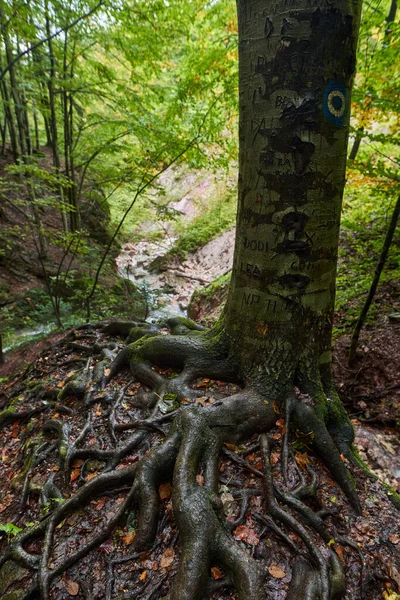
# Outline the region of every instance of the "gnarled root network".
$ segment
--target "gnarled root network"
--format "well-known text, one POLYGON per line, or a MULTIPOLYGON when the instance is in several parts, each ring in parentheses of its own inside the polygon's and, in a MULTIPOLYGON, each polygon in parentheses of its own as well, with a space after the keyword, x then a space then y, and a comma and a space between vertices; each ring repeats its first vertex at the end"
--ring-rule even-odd
MULTIPOLYGON (((224 443, 238 445, 255 434, 261 435, 255 446, 260 449, 263 463, 262 471, 251 466, 244 458, 224 448, 242 468, 251 470, 263 483, 264 511, 256 516, 267 532, 273 530, 297 555, 288 596, 289 600, 328 600, 342 596, 345 586, 344 577, 338 556, 328 548, 334 534, 327 531, 322 512, 311 509, 307 500, 315 501, 317 482, 315 472, 308 466, 308 473, 299 470, 293 458, 290 442, 292 424, 310 438, 314 447, 356 511, 361 509, 352 479, 340 455, 346 444, 339 449, 328 417, 324 420, 311 403, 302 401, 301 393, 294 392, 289 397, 271 396, 268 389, 260 391, 247 382, 243 389, 232 395, 202 406, 195 399, 205 394, 192 386, 198 377, 237 381, 238 367, 233 354, 217 330, 202 331, 189 321, 173 319, 163 325, 118 324, 102 326, 106 333, 129 333, 129 344, 116 355, 114 346, 97 346, 103 367, 108 358, 107 371, 86 367, 79 373, 92 376, 92 387, 69 381, 59 395, 59 401, 75 390, 87 412, 87 421, 75 441, 69 440, 69 430, 60 420, 52 419, 44 424, 44 433, 58 437, 59 465, 67 480, 72 462, 81 459, 84 468, 87 460, 94 459, 104 462, 104 471, 83 485, 71 498, 55 506, 54 510, 33 527, 24 530, 10 542, 0 561, 0 567, 10 559, 38 573, 32 591, 39 590, 41 600, 50 600, 52 582, 91 550, 109 537, 124 515, 134 506, 138 507, 139 519, 133 547, 135 554, 153 546, 159 526, 159 484, 172 478, 172 500, 174 516, 179 532, 180 562, 167 598, 171 600, 200 600, 212 597, 211 567, 218 566, 226 576, 222 584, 235 587, 237 600, 264 600, 267 571, 233 537, 223 510, 219 488, 220 481, 219 460, 224 443), (53 563, 52 550, 57 527, 69 514, 105 492, 117 492, 127 486, 129 490, 124 500, 100 530, 73 552, 53 563), (132 377, 148 389, 132 400, 149 411, 146 418, 120 424, 115 414, 124 397, 125 387, 117 393, 111 390, 113 381, 123 368, 129 368, 132 377), (94 430, 91 407, 93 390, 104 390, 103 397, 109 404, 109 445, 105 448, 85 446, 85 440, 94 430), (280 417, 286 421, 281 450, 281 476, 279 484, 275 482, 271 465, 271 443, 268 434, 280 417), (144 445, 149 433, 160 432, 166 439, 146 454, 144 445), (44 537, 41 558, 24 549, 31 539, 44 537), (118 468, 122 460, 134 452, 139 453, 140 460, 130 467, 118 468), (153 366, 178 370, 178 376, 169 379, 153 366), (288 476, 289 462, 297 468, 296 482, 288 476), (134 430, 125 441, 119 441, 120 432, 134 430)), ((245 517, 252 489, 243 494, 243 505, 235 524, 245 517)), ((113 592, 110 582, 106 597, 111 600, 113 592)))

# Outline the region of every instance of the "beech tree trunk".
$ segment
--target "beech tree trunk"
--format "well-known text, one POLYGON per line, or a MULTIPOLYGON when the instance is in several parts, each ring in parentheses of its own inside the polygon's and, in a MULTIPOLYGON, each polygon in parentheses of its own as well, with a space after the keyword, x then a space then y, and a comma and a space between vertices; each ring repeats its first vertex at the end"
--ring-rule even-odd
POLYGON ((297 379, 314 388, 317 380, 330 378, 332 313, 334 307, 337 254, 341 206, 344 186, 352 80, 354 75, 361 0, 277 0, 273 3, 262 0, 238 0, 239 36, 239 64, 240 142, 237 228, 233 272, 229 296, 224 315, 224 327, 233 343, 245 379, 282 388, 297 379))

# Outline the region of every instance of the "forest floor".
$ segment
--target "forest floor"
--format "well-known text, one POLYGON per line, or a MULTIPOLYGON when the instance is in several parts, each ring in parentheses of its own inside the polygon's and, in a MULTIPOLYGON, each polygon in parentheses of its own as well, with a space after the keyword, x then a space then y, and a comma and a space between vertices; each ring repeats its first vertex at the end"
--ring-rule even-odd
MULTIPOLYGON (((106 389, 97 391, 87 407, 79 397, 67 396, 59 403, 54 397, 72 375, 90 359, 89 347, 111 341, 98 331, 74 330, 64 337, 57 336, 11 354, 0 375, 10 377, 0 385, 0 411, 12 403, 12 410, 18 413, 38 408, 42 411, 26 419, 3 419, 0 436, 1 458, 0 522, 23 528, 45 518, 51 510, 100 476, 103 464, 96 460, 74 459, 65 474, 57 452, 57 436, 50 430, 42 432, 44 423, 52 420, 67 426, 69 444, 73 444, 84 427, 89 413, 94 427, 81 442, 82 447, 106 449, 127 441, 130 432, 118 431, 117 441, 110 439, 110 430, 132 419, 147 418, 146 410, 135 407, 135 399, 143 386, 124 371, 106 389), (57 502, 47 499, 42 492, 49 478, 62 494, 57 502), (42 455, 28 467, 35 443, 41 446, 42 455), (110 396, 121 400, 110 404, 110 396)), ((309 444, 293 433, 292 443, 298 470, 312 468, 324 484, 319 486, 315 506, 325 506, 333 512, 325 521, 333 539, 339 534, 349 539, 353 546, 338 542, 333 546, 346 574, 347 585, 346 600, 395 600, 400 598, 400 536, 397 512, 389 502, 380 483, 367 479, 360 470, 355 473, 364 514, 358 517, 352 512, 339 488, 313 453, 309 444)), ((337 340, 335 354, 336 382, 357 431, 356 446, 372 468, 395 488, 400 488, 400 449, 397 430, 400 400, 400 325, 386 321, 363 332, 357 365, 350 371, 346 365, 346 337, 337 340)), ((177 567, 179 556, 179 535, 176 529, 171 500, 171 483, 167 481, 159 486, 160 522, 155 545, 148 552, 134 553, 130 549, 135 537, 137 514, 134 509, 98 547, 54 580, 51 587, 51 600, 64 600, 74 597, 80 600, 160 599, 166 596, 177 567)), ((294 553, 264 521, 265 513, 262 486, 262 458, 258 441, 255 437, 242 446, 225 446, 220 463, 220 494, 228 525, 234 537, 262 566, 265 572, 265 598, 284 600, 292 575, 294 553)), ((65 515, 55 530, 49 565, 53 569, 99 532, 112 517, 128 492, 122 487, 113 493, 100 491, 73 513, 65 515)), ((22 600, 33 583, 32 574, 8 561, 0 574, 0 594, 3 600, 22 600)), ((195 386, 205 394, 196 401, 206 406, 236 391, 232 384, 202 378, 195 386)), ((231 600, 236 598, 217 563, 211 568, 209 598, 231 600)), ((160 442, 160 432, 149 432, 143 443, 120 461, 116 470, 129 467, 160 442)), ((276 443, 271 458, 278 484, 280 480, 280 448, 284 427, 283 419, 277 419, 276 429, 271 434, 276 443)), ((39 556, 43 550, 43 541, 36 537, 24 546, 28 552, 39 556)), ((0 552, 7 545, 6 530, 0 540, 0 552)), ((302 546, 295 534, 289 532, 289 539, 302 546)), ((172 371, 160 370, 167 377, 173 377, 172 371)), ((120 348, 124 341, 113 338, 120 348)), ((201 471, 197 482, 203 483, 201 471)))

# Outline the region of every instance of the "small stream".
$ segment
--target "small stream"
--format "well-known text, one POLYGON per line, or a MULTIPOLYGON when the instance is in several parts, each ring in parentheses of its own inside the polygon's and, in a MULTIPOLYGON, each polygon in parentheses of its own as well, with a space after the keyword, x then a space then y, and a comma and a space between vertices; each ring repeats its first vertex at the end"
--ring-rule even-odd
POLYGON ((154 260, 165 255, 175 242, 177 238, 166 238, 158 242, 141 241, 136 243, 128 243, 124 245, 121 252, 116 261, 120 276, 129 279, 141 290, 149 296, 150 304, 157 306, 150 311, 149 318, 158 319, 173 315, 186 316, 191 297, 195 289, 206 286, 220 276, 227 273, 232 268, 235 228, 231 228, 192 253, 182 262, 172 261, 167 270, 160 272, 150 272, 149 267, 154 260))

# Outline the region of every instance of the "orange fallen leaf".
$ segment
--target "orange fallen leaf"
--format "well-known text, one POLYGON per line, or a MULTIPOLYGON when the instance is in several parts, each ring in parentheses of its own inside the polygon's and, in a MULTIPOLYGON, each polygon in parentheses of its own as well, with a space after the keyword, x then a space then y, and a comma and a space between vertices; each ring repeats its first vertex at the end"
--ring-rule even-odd
POLYGON ((175 556, 175 552, 173 548, 167 548, 163 554, 161 558, 160 564, 162 568, 167 568, 171 566, 174 560, 175 556))
POLYGON ((104 506, 106 502, 106 499, 104 498, 102 498, 100 499, 94 503, 94 510, 97 511, 101 510, 104 506))
POLYGON ((16 420, 13 424, 11 432, 10 437, 14 439, 18 437, 19 431, 19 422, 17 421, 16 420))
POLYGON ((87 476, 87 481, 90 481, 98 475, 98 472, 93 472, 95 473, 89 473, 87 476))
POLYGON ((298 465, 302 471, 307 471, 307 465, 310 462, 308 456, 306 452, 302 453, 298 451, 296 451, 295 456, 296 461, 298 465))
POLYGON ((236 445, 228 443, 225 443, 225 445, 227 448, 228 449, 235 452, 239 449, 238 448, 236 445))
POLYGON ((104 370, 104 374, 106 378, 107 377, 110 375, 111 371, 111 369, 107 368, 104 370))
POLYGON ((57 388, 61 388, 64 387, 65 381, 61 381, 57 383, 57 388))
POLYGON ((282 569, 275 565, 270 565, 272 566, 268 567, 268 570, 272 577, 280 579, 285 577, 286 575, 285 571, 282 570, 282 569))
POLYGON ((220 569, 216 567, 212 567, 211 570, 211 574, 213 579, 216 580, 223 578, 223 574, 220 570, 220 569))
POLYGON ((133 532, 122 537, 122 542, 126 545, 128 545, 132 544, 136 536, 136 532, 133 532))
POLYGON ((204 484, 204 476, 200 474, 199 474, 197 475, 196 476, 196 482, 199 484, 197 485, 203 486, 204 484))
POLYGON ((80 469, 74 469, 71 471, 70 478, 70 482, 72 482, 76 480, 80 475, 80 469))
POLYGON ((397 534, 391 534, 389 537, 390 542, 395 545, 397 545, 400 541, 400 536, 397 534))
POLYGON ((79 592, 79 584, 76 582, 72 580, 70 580, 68 584, 67 589, 68 593, 73 596, 77 596, 79 592))
POLYGON ((255 546, 260 542, 259 537, 255 531, 246 526, 242 525, 236 528, 234 532, 234 537, 238 540, 245 541, 247 544, 255 546))
POLYGON ((75 469, 81 467, 83 465, 84 461, 83 459, 75 459, 72 463, 71 467, 72 466, 75 469))
POLYGON ((171 495, 172 487, 170 482, 164 482, 166 483, 162 483, 159 487, 159 496, 161 500, 163 500, 168 499, 171 495))
POLYGON ((147 576, 147 572, 146 570, 142 572, 139 577, 140 581, 144 582, 145 580, 146 582, 147 576))
POLYGON ((344 562, 344 550, 343 546, 339 545, 336 545, 335 547, 335 551, 341 561, 344 562))

